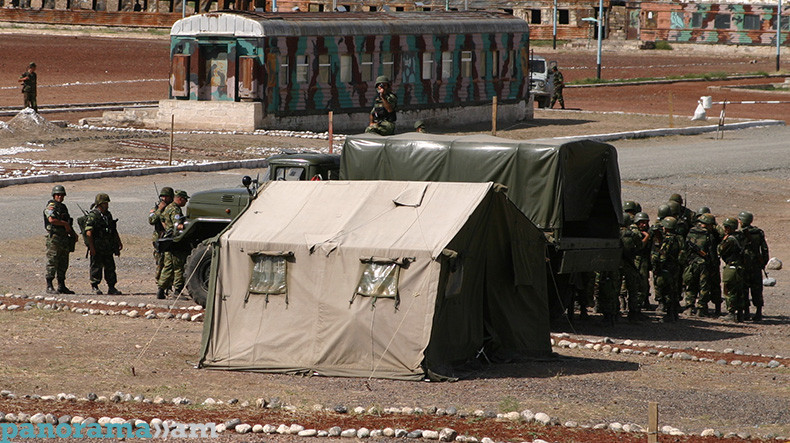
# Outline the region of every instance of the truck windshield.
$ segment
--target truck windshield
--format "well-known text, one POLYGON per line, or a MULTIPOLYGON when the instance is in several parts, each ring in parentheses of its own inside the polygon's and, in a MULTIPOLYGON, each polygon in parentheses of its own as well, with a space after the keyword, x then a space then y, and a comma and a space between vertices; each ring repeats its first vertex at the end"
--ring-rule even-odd
POLYGON ((530 71, 533 72, 541 72, 539 73, 545 72, 545 61, 543 60, 530 60, 530 71))
POLYGON ((277 168, 275 172, 274 180, 297 181, 304 180, 305 170, 301 167, 283 167, 281 168, 277 168))

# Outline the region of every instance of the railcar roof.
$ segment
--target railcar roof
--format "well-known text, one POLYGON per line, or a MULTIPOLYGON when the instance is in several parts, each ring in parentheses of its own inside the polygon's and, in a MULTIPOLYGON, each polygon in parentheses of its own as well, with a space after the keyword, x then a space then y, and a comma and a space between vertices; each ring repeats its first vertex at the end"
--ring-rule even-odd
POLYGON ((493 12, 448 12, 444 11, 418 12, 323 12, 319 13, 301 12, 271 13, 238 11, 222 11, 191 16, 177 21, 171 29, 171 36, 230 36, 241 37, 296 36, 398 35, 491 33, 528 33, 528 24, 523 20, 508 14, 493 12))

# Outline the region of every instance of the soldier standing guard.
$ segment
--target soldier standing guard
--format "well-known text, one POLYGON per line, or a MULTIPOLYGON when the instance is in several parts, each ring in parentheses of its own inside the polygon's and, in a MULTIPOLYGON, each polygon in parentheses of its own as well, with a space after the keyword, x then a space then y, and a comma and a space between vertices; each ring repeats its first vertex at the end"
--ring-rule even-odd
POLYGON ((113 255, 120 255, 123 245, 117 230, 117 220, 113 219, 112 215, 108 209, 110 200, 109 196, 103 192, 96 195, 92 210, 88 212, 85 224, 85 233, 90 256, 90 281, 93 292, 98 295, 103 294, 98 286, 103 276, 108 286, 107 295, 119 295, 123 294, 115 286, 117 282, 116 268, 113 255))
POLYGON ((769 252, 768 247, 763 230, 757 227, 752 225, 753 219, 753 214, 746 211, 739 213, 739 218, 741 229, 746 241, 744 252, 744 274, 745 314, 746 319, 749 320, 749 293, 751 293, 751 301, 757 310, 752 320, 757 321, 762 320, 762 308, 764 304, 763 296, 762 277, 762 273, 769 260, 769 252))
POLYGON ((36 63, 30 63, 25 73, 22 74, 18 82, 22 84, 22 91, 24 99, 24 108, 31 108, 37 112, 38 112, 37 101, 37 86, 36 63))
POLYGON ((65 284, 66 273, 69 265, 69 253, 74 251, 77 238, 72 226, 73 220, 70 216, 67 207, 63 202, 66 195, 65 188, 61 185, 57 185, 52 188, 52 199, 48 202, 44 212, 44 224, 48 233, 46 243, 47 252, 46 279, 46 292, 50 294, 75 294, 65 284), (57 290, 53 286, 53 280, 57 277, 58 285, 57 290))
POLYGON ((390 79, 386 76, 379 76, 376 80, 377 95, 375 99, 374 106, 370 113, 369 125, 365 130, 366 133, 374 133, 385 136, 394 134, 397 117, 396 113, 397 103, 397 96, 391 90, 391 86, 390 79))
POLYGON ((563 93, 564 86, 565 86, 563 74, 559 71, 556 65, 552 67, 553 85, 553 94, 551 99, 550 108, 553 108, 555 102, 559 101, 562 109, 565 109, 563 93))
POLYGON ((174 190, 170 187, 163 187, 159 193, 159 201, 150 211, 148 218, 149 224, 153 226, 154 230, 152 239, 153 245, 153 254, 157 267, 155 281, 158 282, 163 265, 164 256, 159 250, 157 241, 165 235, 165 229, 162 218, 163 211, 169 204, 173 202, 174 196, 174 190))
MULTIPOLYGON (((164 299, 166 293, 172 286, 174 294, 180 294, 185 284, 184 269, 189 250, 177 249, 163 252, 163 266, 157 283, 158 287, 157 299, 164 299)), ((181 208, 186 205, 189 197, 186 191, 180 190, 175 192, 174 200, 164 210, 161 217, 165 232, 165 237, 175 237, 176 231, 184 229, 184 217, 181 208)))

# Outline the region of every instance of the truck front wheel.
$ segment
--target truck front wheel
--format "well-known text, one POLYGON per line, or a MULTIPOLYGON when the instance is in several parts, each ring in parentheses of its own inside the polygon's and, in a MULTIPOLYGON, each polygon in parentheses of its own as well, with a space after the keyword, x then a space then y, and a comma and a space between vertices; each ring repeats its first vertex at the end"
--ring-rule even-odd
POLYGON ((211 252, 209 246, 201 243, 193 249, 187 260, 184 271, 185 275, 188 279, 186 286, 187 291, 195 302, 205 308, 208 294, 209 280, 211 264, 211 252))
POLYGON ((547 96, 542 96, 537 98, 539 108, 548 108, 550 105, 551 98, 547 96))

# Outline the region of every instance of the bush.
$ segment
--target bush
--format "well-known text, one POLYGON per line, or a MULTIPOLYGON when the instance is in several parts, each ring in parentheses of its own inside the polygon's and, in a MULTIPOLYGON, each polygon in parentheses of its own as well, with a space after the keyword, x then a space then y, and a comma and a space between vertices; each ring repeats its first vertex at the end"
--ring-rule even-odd
POLYGON ((655 49, 658 50, 671 50, 673 49, 671 45, 666 41, 656 41, 655 44, 655 49))

